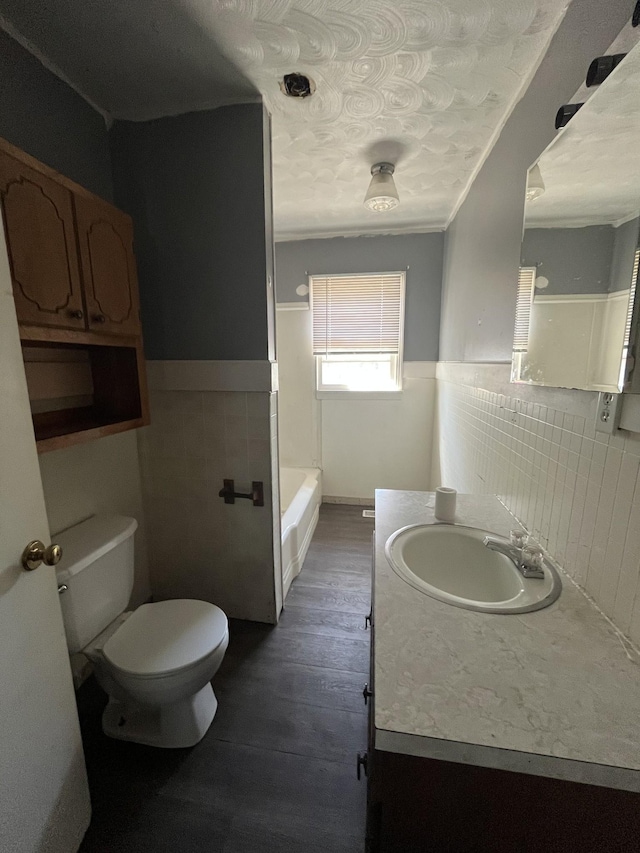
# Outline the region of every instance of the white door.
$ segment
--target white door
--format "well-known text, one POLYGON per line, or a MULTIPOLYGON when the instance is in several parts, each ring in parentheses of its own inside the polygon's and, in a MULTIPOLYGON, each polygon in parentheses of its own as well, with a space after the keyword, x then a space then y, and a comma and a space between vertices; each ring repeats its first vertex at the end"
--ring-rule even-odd
POLYGON ((59 603, 54 569, 44 564, 29 573, 21 567, 21 554, 28 542, 37 538, 49 545, 49 531, 26 386, 3 229, 0 219, 0 850, 4 853, 75 853, 90 820, 90 802, 70 669, 59 603))

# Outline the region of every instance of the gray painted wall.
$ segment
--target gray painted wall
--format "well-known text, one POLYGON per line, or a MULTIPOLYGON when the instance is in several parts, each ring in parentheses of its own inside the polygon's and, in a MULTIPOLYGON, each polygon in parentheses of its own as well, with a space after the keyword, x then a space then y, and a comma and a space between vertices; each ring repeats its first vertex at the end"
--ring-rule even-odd
POLYGON ((276 244, 276 296, 278 302, 308 301, 308 297, 298 296, 295 291, 298 285, 307 284, 308 274, 331 274, 407 270, 404 355, 406 361, 434 361, 438 359, 438 350, 444 233, 435 233, 388 236, 339 238, 284 242, 276 244))
POLYGON ((245 104, 140 123, 116 122, 110 133, 116 200, 134 219, 146 356, 151 359, 183 360, 227 360, 264 359, 268 358, 266 201, 265 196, 263 122, 267 119, 261 104, 245 104))
POLYGON ((446 235, 444 268, 440 355, 441 360, 477 362, 510 360, 524 207, 526 172, 554 136, 554 116, 559 106, 569 101, 580 85, 592 59, 605 52, 628 20, 633 6, 626 0, 610 0, 604 14, 601 0, 582 0, 571 4, 528 90, 513 111, 495 146, 480 171, 446 235))
POLYGON ((176 0, 57 0, 1 0, 2 15, 32 44, 64 72, 68 79, 82 82, 82 89, 90 99, 115 117, 130 120, 144 120, 203 108, 212 109, 218 105, 260 100, 256 88, 223 53, 209 22, 211 14, 223 15, 230 4, 176 0))
POLYGON ((581 228, 526 228, 522 247, 522 265, 527 266, 538 266, 538 274, 548 277, 549 285, 544 291, 544 295, 605 293, 610 289, 614 243, 616 229, 609 225, 598 225, 581 228))
POLYGON ((68 86, 52 74, 36 59, 6 34, 0 30, 0 135, 13 144, 104 198, 111 200, 113 194, 107 131, 102 117, 68 86))

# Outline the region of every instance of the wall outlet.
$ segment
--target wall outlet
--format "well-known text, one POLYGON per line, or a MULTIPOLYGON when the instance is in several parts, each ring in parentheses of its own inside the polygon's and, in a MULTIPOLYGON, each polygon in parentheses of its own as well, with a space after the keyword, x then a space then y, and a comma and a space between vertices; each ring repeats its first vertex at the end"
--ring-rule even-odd
POLYGON ((619 427, 622 404, 622 394, 617 394, 606 392, 600 392, 598 398, 598 405, 596 415, 595 430, 603 433, 614 434, 619 427))

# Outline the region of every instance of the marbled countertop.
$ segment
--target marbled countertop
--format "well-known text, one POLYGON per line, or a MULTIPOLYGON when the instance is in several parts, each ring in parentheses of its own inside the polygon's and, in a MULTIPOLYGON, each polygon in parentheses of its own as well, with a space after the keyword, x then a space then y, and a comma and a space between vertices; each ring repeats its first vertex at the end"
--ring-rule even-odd
MULTIPOLYGON (((399 528, 410 524, 434 522, 432 493, 376 490, 375 622, 375 744, 378 749, 542 775, 640 792, 640 660, 635 651, 570 580, 562 572, 563 590, 557 602, 545 609, 527 614, 499 615, 468 611, 437 601, 411 587, 394 572, 383 553, 386 539, 399 528)), ((518 524, 496 497, 458 495, 457 522, 507 535, 518 524)))

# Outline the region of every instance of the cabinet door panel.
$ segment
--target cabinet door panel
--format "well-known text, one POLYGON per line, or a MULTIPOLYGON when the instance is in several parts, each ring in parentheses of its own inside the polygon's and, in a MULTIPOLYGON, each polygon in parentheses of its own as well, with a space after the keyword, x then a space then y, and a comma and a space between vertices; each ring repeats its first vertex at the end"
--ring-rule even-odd
POLYGON ((85 329, 84 310, 77 257, 72 198, 71 192, 55 181, 0 151, 0 194, 18 321, 24 324, 85 329))
POLYGON ((119 334, 134 335, 139 333, 139 305, 135 259, 133 253, 133 232, 130 218, 112 206, 100 200, 77 195, 75 199, 82 273, 88 316, 89 327, 97 331, 119 334))

